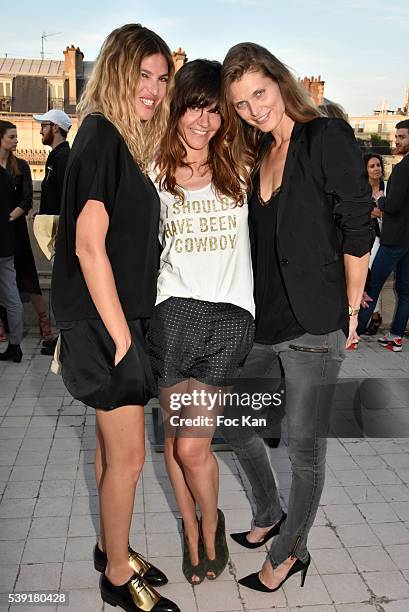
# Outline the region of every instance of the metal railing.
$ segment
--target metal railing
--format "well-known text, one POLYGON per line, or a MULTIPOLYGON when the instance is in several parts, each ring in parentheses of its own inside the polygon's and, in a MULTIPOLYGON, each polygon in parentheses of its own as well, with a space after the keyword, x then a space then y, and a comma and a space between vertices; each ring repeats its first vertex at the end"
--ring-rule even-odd
POLYGON ((48 151, 41 149, 16 149, 16 156, 25 160, 30 164, 34 164, 43 165, 46 160, 48 155, 48 151))

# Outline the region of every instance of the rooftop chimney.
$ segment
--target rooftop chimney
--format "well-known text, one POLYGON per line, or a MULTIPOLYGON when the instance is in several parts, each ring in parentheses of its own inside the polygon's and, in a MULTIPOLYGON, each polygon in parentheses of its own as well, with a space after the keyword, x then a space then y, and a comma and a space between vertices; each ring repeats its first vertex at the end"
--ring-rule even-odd
POLYGON ((321 74, 317 77, 312 76, 310 77, 305 77, 300 81, 307 90, 311 99, 318 105, 322 105, 324 98, 324 89, 325 81, 321 81, 321 74))
POLYGON ((65 74, 68 80, 68 105, 77 105, 77 77, 82 77, 84 72, 83 61, 84 56, 79 47, 72 46, 68 46, 64 52, 65 60, 65 74))
POLYGON ((187 61, 187 57, 185 52, 180 46, 178 50, 173 52, 172 55, 175 67, 175 71, 177 72, 187 61))

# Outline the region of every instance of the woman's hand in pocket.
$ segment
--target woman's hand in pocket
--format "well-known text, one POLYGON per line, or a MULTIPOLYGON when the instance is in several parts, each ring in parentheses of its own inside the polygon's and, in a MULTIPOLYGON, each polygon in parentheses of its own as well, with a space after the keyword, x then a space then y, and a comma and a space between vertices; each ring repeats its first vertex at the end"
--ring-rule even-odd
POLYGON ((129 329, 126 337, 121 340, 121 342, 115 343, 116 347, 114 362, 114 365, 117 366, 120 361, 124 358, 130 347, 132 342, 132 338, 129 329))

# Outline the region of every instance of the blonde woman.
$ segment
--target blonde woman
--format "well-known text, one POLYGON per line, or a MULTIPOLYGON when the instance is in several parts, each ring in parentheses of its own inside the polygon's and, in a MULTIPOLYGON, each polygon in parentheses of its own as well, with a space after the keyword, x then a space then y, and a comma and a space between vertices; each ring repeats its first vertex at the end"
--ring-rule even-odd
POLYGON ((96 474, 100 500, 100 536, 94 551, 94 566, 102 575, 100 584, 102 600, 128 611, 178 612, 178 606, 162 596, 151 586, 167 583, 166 576, 129 547, 129 537, 136 485, 144 462, 144 405, 154 393, 154 385, 145 346, 146 323, 155 303, 158 247, 159 200, 154 187, 145 174, 163 130, 167 117, 166 93, 174 72, 173 61, 168 47, 157 34, 138 24, 130 24, 113 31, 105 41, 79 104, 80 127, 68 162, 53 277, 53 307, 61 332, 62 375, 67 388, 74 397, 95 408, 97 437, 96 474))

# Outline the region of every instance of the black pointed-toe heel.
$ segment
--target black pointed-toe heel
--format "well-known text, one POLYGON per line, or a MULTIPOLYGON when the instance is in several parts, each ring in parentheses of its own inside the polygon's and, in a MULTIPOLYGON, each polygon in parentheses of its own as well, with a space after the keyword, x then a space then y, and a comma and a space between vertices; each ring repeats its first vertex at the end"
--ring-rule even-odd
POLYGON ((260 579, 258 571, 243 578, 238 581, 241 585, 256 591, 265 592, 274 592, 281 588, 284 583, 293 575, 296 573, 301 572, 301 587, 304 586, 306 577, 311 560, 310 554, 306 562, 301 562, 298 558, 290 569, 287 575, 277 587, 273 588, 267 587, 260 579))
POLYGON ((287 516, 286 513, 283 512, 281 519, 267 532, 262 540, 258 542, 254 543, 249 542, 246 536, 250 533, 250 531, 230 534, 230 537, 239 544, 246 548, 250 549, 254 549, 259 547, 263 545, 280 532, 281 525, 285 520, 287 516))
POLYGON ((183 554, 182 571, 187 581, 194 586, 200 584, 204 580, 206 573, 205 556, 203 542, 199 528, 198 549, 199 564, 193 565, 190 558, 188 542, 185 533, 183 520, 182 519, 183 541, 183 554), (193 576, 197 577, 196 581, 192 580, 193 576))
MULTIPOLYGON (((225 526, 225 518, 223 512, 219 509, 217 510, 218 516, 218 520, 215 538, 215 559, 209 559, 206 554, 206 576, 208 580, 215 580, 224 570, 228 562, 229 556, 229 552, 226 539, 225 526), (209 575, 210 572, 213 575, 209 575)), ((200 519, 200 530, 203 539, 202 522, 200 519)))
MULTIPOLYGON (((128 550, 129 552, 129 564, 134 571, 144 578, 145 581, 152 586, 157 587, 162 586, 168 583, 168 579, 166 576, 161 570, 150 563, 143 557, 129 546, 128 550)), ((101 573, 104 573, 107 565, 107 556, 105 552, 101 551, 97 543, 93 551, 94 566, 95 570, 101 573)))
POLYGON ((179 607, 172 601, 163 597, 137 573, 135 573, 126 583, 120 586, 113 585, 104 574, 101 575, 100 582, 100 589, 102 600, 112 606, 118 606, 127 612, 180 612, 179 607))

